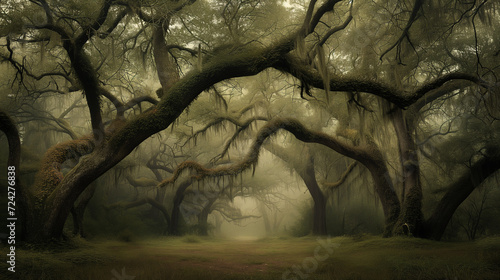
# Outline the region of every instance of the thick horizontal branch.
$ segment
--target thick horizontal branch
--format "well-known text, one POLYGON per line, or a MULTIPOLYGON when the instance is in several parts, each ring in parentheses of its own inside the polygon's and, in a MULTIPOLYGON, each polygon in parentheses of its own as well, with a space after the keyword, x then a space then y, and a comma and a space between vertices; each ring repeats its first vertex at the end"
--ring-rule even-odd
MULTIPOLYGON (((491 88, 488 84, 476 76, 466 73, 455 72, 444 75, 429 82, 421 86, 414 91, 410 92, 406 91, 399 91, 392 87, 381 82, 359 78, 345 77, 330 75, 329 80, 330 91, 342 91, 365 92, 381 97, 398 106, 404 108, 416 102, 421 98, 425 98, 425 95, 431 91, 437 89, 449 81, 458 80, 466 80, 474 83, 486 88, 491 88)), ((291 55, 287 55, 273 66, 276 69, 289 74, 312 86, 320 89, 324 89, 324 82, 319 72, 312 67, 301 63, 299 59, 291 55)))

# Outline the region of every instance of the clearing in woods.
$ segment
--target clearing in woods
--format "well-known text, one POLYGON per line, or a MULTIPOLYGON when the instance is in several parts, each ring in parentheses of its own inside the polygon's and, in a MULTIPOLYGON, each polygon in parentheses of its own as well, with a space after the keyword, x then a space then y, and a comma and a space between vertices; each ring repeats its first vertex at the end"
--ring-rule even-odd
POLYGON ((498 279, 500 272, 500 237, 492 237, 472 242, 437 242, 413 238, 400 237, 387 239, 370 236, 338 237, 268 238, 256 240, 228 240, 191 236, 162 238, 129 242, 72 240, 70 245, 55 246, 48 248, 17 249, 16 270, 15 275, 7 272, 5 261, 1 266, 2 270, 0 275, 7 275, 8 279, 67 280, 78 279, 106 280, 115 279, 219 279, 385 279, 498 279))

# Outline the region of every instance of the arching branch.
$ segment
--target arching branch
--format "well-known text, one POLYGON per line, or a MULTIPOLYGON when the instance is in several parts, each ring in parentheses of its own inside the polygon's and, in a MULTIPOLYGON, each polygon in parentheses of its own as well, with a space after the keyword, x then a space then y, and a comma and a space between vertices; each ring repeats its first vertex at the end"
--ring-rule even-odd
POLYGON ((487 150, 487 154, 472 165, 468 171, 454 181, 448 186, 448 190, 438 203, 431 216, 425 221, 424 225, 428 229, 426 237, 437 240, 440 240, 451 218, 456 210, 465 199, 479 186, 489 177, 497 172, 500 168, 500 158, 498 148, 491 148, 487 150))
POLYGON ((101 95, 105 97, 112 102, 115 107, 117 111, 117 117, 123 117, 125 112, 130 109, 139 104, 143 102, 147 102, 154 105, 158 104, 157 100, 149 96, 141 96, 133 98, 130 100, 125 104, 124 104, 117 98, 112 94, 110 92, 103 88, 101 88, 101 95))
MULTIPOLYGON (((4 112, 0 109, 0 130, 6 135, 9 147, 9 152, 7 161, 8 171, 15 173, 15 184, 14 186, 6 184, 8 188, 13 188, 16 193, 16 200, 20 220, 23 220, 20 233, 18 234, 21 239, 27 234, 28 227, 27 224, 33 221, 33 214, 32 210, 33 206, 32 201, 32 196, 24 188, 19 180, 20 170, 21 145, 21 141, 18 130, 13 120, 4 112), (10 169, 14 166, 14 170, 10 169)), ((3 191, 8 191, 4 189, 3 191)))
POLYGON ((354 161, 354 162, 350 164, 346 170, 340 177, 338 181, 334 182, 324 182, 323 185, 326 188, 333 190, 339 187, 344 183, 348 176, 353 170, 357 164, 357 161, 354 161))
POLYGON ((185 161, 178 166, 171 178, 166 179, 163 183, 168 184, 175 182, 185 170, 189 170, 195 173, 191 177, 198 180, 208 177, 226 176, 234 176, 257 164, 260 149, 266 139, 270 137, 281 129, 286 130, 294 135, 298 139, 304 142, 311 142, 321 144, 331 148, 340 153, 354 158, 359 157, 371 157, 370 154, 359 146, 354 146, 344 143, 333 137, 321 132, 312 131, 303 126, 298 120, 287 118, 278 118, 269 122, 263 127, 259 131, 249 151, 243 160, 237 163, 227 166, 223 166, 215 168, 207 168, 196 162, 190 161, 185 161))
POLYGON ((94 143, 89 135, 78 139, 68 141, 56 145, 47 150, 41 162, 40 168, 35 177, 35 183, 36 189, 34 193, 39 200, 42 201, 49 196, 62 180, 64 176, 61 171, 62 167, 62 164, 68 160, 77 159, 84 155, 91 153, 94 148, 94 143))
POLYGON ((318 43, 318 46, 323 46, 330 37, 334 34, 346 28, 353 18, 352 15, 352 4, 351 7, 349 15, 343 23, 342 25, 332 28, 328 31, 318 43))

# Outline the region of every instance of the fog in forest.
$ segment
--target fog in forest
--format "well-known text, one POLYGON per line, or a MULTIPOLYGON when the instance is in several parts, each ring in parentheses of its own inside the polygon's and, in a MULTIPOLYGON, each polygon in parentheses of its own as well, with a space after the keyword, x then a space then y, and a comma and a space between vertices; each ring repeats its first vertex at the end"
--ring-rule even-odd
POLYGON ((2 256, 0 279, 498 279, 500 272, 500 9, 499 1, 363 0, 346 1, 332 0, 124 0, 60 1, 52 0, 7 0, 0 2, 0 174, 1 187, 0 236, 2 256))

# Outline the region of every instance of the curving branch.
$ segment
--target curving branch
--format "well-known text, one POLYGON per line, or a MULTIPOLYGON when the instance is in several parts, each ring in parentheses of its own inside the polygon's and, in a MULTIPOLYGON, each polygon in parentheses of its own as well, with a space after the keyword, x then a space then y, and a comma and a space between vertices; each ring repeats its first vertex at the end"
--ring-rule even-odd
POLYGON ((318 46, 323 46, 330 37, 334 34, 346 28, 353 18, 352 15, 352 3, 349 14, 349 15, 343 23, 342 25, 332 28, 326 33, 318 43, 318 46))
POLYGON ((115 117, 119 118, 123 117, 125 112, 130 109, 139 104, 143 102, 147 102, 155 105, 159 104, 157 100, 149 96, 144 96, 136 97, 130 100, 125 104, 124 104, 117 98, 107 90, 101 87, 100 94, 110 100, 115 107, 117 111, 117 116, 115 117))
POLYGON ((162 184, 170 184, 174 182, 186 171, 191 171, 190 179, 201 180, 208 177, 229 176, 235 176, 245 171, 251 167, 255 168, 258 161, 260 149, 267 139, 272 136, 278 131, 282 129, 287 131, 294 135, 297 139, 303 142, 320 144, 329 148, 343 155, 359 161, 368 168, 372 176, 374 183, 374 187, 382 203, 385 217, 386 217, 384 236, 389 236, 395 222, 396 222, 400 212, 400 204, 392 183, 383 155, 376 145, 371 141, 363 141, 361 145, 357 146, 352 145, 319 131, 312 131, 303 126, 298 120, 289 118, 278 118, 268 122, 264 127, 262 127, 259 131, 250 149, 245 157, 242 161, 229 165, 212 168, 208 168, 196 162, 190 161, 186 161, 180 164, 174 172, 172 177, 164 180, 162 184))
POLYGON ((94 143, 92 140, 91 136, 86 136, 81 138, 64 142, 56 145, 47 150, 41 161, 40 168, 35 177, 35 184, 36 190, 34 191, 35 195, 39 201, 45 200, 59 184, 63 180, 64 176, 61 170, 64 162, 73 159, 78 159, 82 156, 91 153, 94 149, 94 143))
POLYGON ((333 149, 339 153, 353 157, 370 157, 367 151, 358 146, 353 146, 342 142, 333 137, 321 132, 312 131, 303 126, 298 120, 289 118, 278 118, 269 122, 263 127, 259 131, 249 151, 243 160, 237 163, 227 166, 223 166, 215 168, 207 168, 196 162, 190 161, 186 161, 180 164, 174 172, 172 177, 163 181, 162 184, 169 184, 175 182, 186 169, 194 172, 191 178, 198 180, 208 177, 226 176, 224 175, 234 176, 257 164, 260 148, 264 144, 265 140, 273 135, 281 129, 286 130, 294 135, 298 139, 304 142, 312 142, 324 145, 333 149))
POLYGON ((136 97, 130 100, 125 104, 124 105, 123 110, 126 111, 141 103, 145 102, 149 103, 153 105, 157 105, 158 103, 158 101, 152 97, 148 96, 139 96, 141 97, 136 97))
POLYGON ((50 30, 59 34, 63 43, 63 46, 66 51, 79 82, 84 91, 91 116, 91 123, 95 140, 103 140, 104 130, 100 108, 100 96, 99 98, 100 84, 95 69, 93 68, 88 55, 84 52, 83 47, 88 40, 96 33, 103 24, 107 18, 109 10, 113 1, 111 0, 105 0, 101 9, 97 17, 92 24, 86 26, 80 34, 74 38, 62 27, 57 25, 54 21, 52 11, 48 4, 44 0, 39 2, 44 9, 47 17, 47 23, 42 25, 26 26, 29 28, 50 30))
POLYGON ((217 161, 223 158, 227 153, 230 147, 235 141, 241 133, 248 129, 251 125, 252 123, 260 120, 263 121, 267 121, 268 119, 264 117, 253 117, 240 124, 235 124, 239 127, 238 128, 228 141, 226 143, 222 151, 216 158, 212 159, 212 161, 217 161))
POLYGON ((185 51, 192 55, 190 56, 195 56, 199 55, 199 51, 179 45, 173 44, 168 44, 167 43, 166 48, 169 52, 172 49, 177 49, 181 51, 185 51))
MULTIPOLYGON (((494 87, 475 75, 457 72, 453 72, 442 76, 431 81, 421 86, 413 91, 400 91, 392 87, 381 82, 359 78, 342 77, 335 75, 330 75, 329 80, 330 91, 342 91, 365 92, 381 97, 398 106, 404 108, 418 101, 431 91, 439 88, 448 82, 455 80, 463 80, 471 82, 488 89, 494 87)), ((297 57, 287 54, 278 62, 273 65, 274 68, 283 72, 290 74, 304 82, 312 86, 320 89, 324 89, 324 80, 319 72, 311 66, 303 64, 297 57)))
POLYGON ((492 89, 494 86, 483 80, 477 76, 472 74, 456 72, 446 74, 427 83, 423 85, 412 93, 410 98, 411 104, 415 103, 418 100, 431 91, 439 88, 448 82, 455 80, 462 80, 471 82, 480 86, 487 89, 492 89))
POLYGON ((156 156, 155 158, 151 158, 146 164, 147 167, 152 170, 156 177, 159 178, 160 178, 159 173, 155 172, 155 170, 159 169, 171 173, 173 173, 173 169, 170 168, 162 164, 158 164, 158 161, 156 160, 156 156))
POLYGON ((6 135, 9 147, 9 152, 7 162, 7 166, 13 166, 18 170, 20 165, 21 147, 21 143, 18 130, 12 119, 4 112, 0 109, 0 130, 6 135))
MULTIPOLYGON (((326 0, 317 10, 316 12, 308 24, 307 34, 308 34, 312 33, 315 29, 320 20, 326 12, 333 12, 335 4, 341 1, 342 0, 326 0)), ((314 2, 316 1, 310 1, 312 2, 310 3, 314 2)), ((308 12, 309 14, 309 9, 308 12)))
MULTIPOLYGON (((16 200, 18 212, 18 217, 23 221, 21 224, 21 230, 19 233, 19 238, 24 238, 28 233, 29 227, 28 223, 33 222, 33 206, 31 197, 19 180, 21 172, 20 168, 21 146, 21 141, 18 130, 12 118, 0 109, 0 129, 6 136, 9 147, 8 160, 7 158, 8 173, 13 172, 16 174, 14 183, 16 184, 12 185, 6 183, 6 188, 2 191, 15 191, 16 195, 16 200), (13 166, 14 170, 10 170, 13 166)), ((10 174, 6 173, 10 176, 10 174)))
POLYGON ((486 148, 486 155, 470 166, 470 169, 458 178, 447 187, 448 190, 438 203, 431 216, 424 222, 424 226, 426 229, 427 238, 438 240, 440 240, 452 216, 463 201, 479 186, 489 177, 498 172, 500 168, 500 154, 498 148, 486 148))
POLYGON ((324 187, 329 189, 332 190, 336 189, 342 185, 344 183, 348 176, 353 170, 357 164, 358 162, 356 161, 352 163, 351 163, 346 170, 340 177, 338 181, 334 182, 324 182, 323 185, 324 187))
POLYGON ((23 81, 23 73, 30 77, 38 81, 42 80, 43 78, 50 77, 58 76, 63 78, 67 81, 73 86, 77 85, 76 84, 73 78, 67 73, 52 71, 54 72, 47 72, 37 75, 31 72, 28 67, 25 66, 24 59, 22 63, 17 61, 13 58, 14 53, 11 45, 11 41, 18 41, 13 39, 8 36, 6 38, 6 45, 9 55, 7 56, 0 54, 0 58, 4 61, 8 61, 16 70, 18 75, 21 75, 21 81, 23 81))

